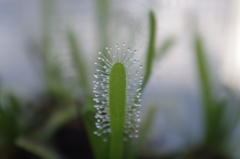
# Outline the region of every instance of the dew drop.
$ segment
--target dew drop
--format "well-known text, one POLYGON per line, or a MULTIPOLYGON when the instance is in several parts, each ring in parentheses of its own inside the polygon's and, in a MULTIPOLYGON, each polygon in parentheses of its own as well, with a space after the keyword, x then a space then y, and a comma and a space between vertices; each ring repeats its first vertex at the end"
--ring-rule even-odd
POLYGON ((141 66, 140 64, 140 68, 143 68, 142 64, 141 66))
POLYGON ((95 65, 97 65, 97 62, 94 62, 95 65))
POLYGON ((138 117, 137 122, 140 122, 142 120, 139 118, 138 117))
POLYGON ((125 43, 123 41, 122 45, 125 46, 125 43))
POLYGON ((135 55, 137 52, 137 50, 134 50, 135 55))
POLYGON ((98 76, 96 72, 94 75, 95 78, 98 78, 98 76))
POLYGON ((99 93, 95 93, 95 97, 98 97, 99 95, 99 93))
POLYGON ((117 43, 116 45, 117 49, 119 46, 117 43))
POLYGON ((137 63, 137 60, 134 60, 134 63, 137 63))
POLYGON ((98 58, 99 60, 102 59, 100 56, 98 58))
POLYGON ((105 48, 108 50, 108 47, 105 48))
POLYGON ((103 54, 100 52, 98 52, 98 54, 103 54))

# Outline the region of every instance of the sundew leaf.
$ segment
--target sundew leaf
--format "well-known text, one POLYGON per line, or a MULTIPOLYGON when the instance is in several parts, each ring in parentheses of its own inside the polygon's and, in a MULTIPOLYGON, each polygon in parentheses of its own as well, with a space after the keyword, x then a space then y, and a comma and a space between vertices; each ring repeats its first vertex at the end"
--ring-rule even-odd
POLYGON ((150 28, 149 33, 149 38, 148 49, 146 57, 147 61, 146 59, 145 74, 142 87, 143 90, 145 86, 148 81, 151 74, 152 66, 154 61, 155 53, 155 44, 156 28, 156 23, 155 16, 152 10, 151 12, 150 10, 149 15, 149 26, 150 24, 149 30, 150 28))
POLYGON ((123 136, 125 121, 126 101, 126 72, 124 67, 122 63, 117 63, 113 65, 113 66, 110 73, 109 88, 109 102, 110 122, 111 133, 110 150, 110 158, 119 159, 121 159, 123 154, 123 136))

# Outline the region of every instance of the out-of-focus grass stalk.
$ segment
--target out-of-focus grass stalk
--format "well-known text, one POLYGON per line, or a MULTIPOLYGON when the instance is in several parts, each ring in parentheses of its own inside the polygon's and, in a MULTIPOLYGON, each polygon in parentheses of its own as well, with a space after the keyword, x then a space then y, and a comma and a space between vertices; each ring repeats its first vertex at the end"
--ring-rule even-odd
POLYGON ((138 155, 141 149, 144 145, 145 144, 150 130, 151 130, 154 120, 155 117, 157 112, 157 107, 158 106, 154 105, 152 106, 148 109, 147 116, 146 115, 145 121, 142 125, 140 131, 139 138, 136 145, 133 147, 132 148, 131 152, 128 157, 128 159, 133 159, 137 158, 138 155))
POLYGON ((108 32, 109 13, 109 9, 110 1, 108 0, 95 0, 97 9, 96 7, 97 14, 96 19, 98 26, 98 43, 100 44, 100 48, 105 48, 103 47, 107 46, 108 39, 107 34, 108 36, 107 30, 108 32))
POLYGON ((90 92, 90 90, 91 90, 89 85, 87 73, 86 62, 84 59, 82 51, 80 51, 81 49, 73 32, 71 31, 69 31, 68 34, 68 39, 70 47, 70 51, 73 62, 74 65, 77 73, 78 83, 84 93, 84 99, 86 100, 85 103, 88 102, 90 101, 88 100, 92 100, 92 96, 90 92))
POLYGON ((16 141, 16 145, 36 155, 42 158, 43 159, 61 159, 61 157, 54 152, 51 148, 45 145, 43 145, 39 143, 35 143, 26 139, 22 138, 18 138, 16 141))
POLYGON ((154 61, 155 53, 155 44, 156 28, 156 23, 155 16, 153 12, 154 11, 150 11, 149 14, 149 39, 148 50, 146 55, 146 59, 145 74, 143 82, 142 89, 143 89, 148 81, 151 74, 152 66, 154 61))
POLYGON ((226 125, 223 125, 225 106, 226 108, 226 103, 221 101, 220 102, 215 99, 213 95, 211 82, 210 75, 208 71, 208 66, 207 62, 206 57, 205 58, 206 53, 203 46, 203 42, 200 36, 197 34, 195 37, 195 50, 197 61, 198 70, 202 95, 205 116, 205 133, 204 146, 210 149, 216 149, 213 151, 218 151, 223 148, 225 140, 227 136, 227 132, 226 125))
POLYGON ((80 115, 84 123, 85 128, 89 139, 93 154, 96 159, 100 159, 107 158, 108 143, 103 142, 102 139, 92 133, 96 130, 95 123, 95 119, 94 117, 96 113, 96 111, 93 106, 94 104, 92 97, 93 97, 89 87, 88 77, 86 73, 87 71, 86 64, 84 60, 83 59, 83 53, 79 47, 77 40, 75 36, 72 32, 68 32, 68 42, 70 47, 72 59, 77 73, 78 83, 80 87, 82 87, 85 100, 83 103, 83 108, 82 106, 80 115))

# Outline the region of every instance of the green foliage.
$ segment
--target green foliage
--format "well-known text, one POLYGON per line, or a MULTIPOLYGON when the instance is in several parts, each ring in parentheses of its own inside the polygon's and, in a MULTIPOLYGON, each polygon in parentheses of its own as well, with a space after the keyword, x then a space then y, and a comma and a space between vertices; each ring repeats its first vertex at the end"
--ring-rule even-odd
POLYGON ((70 47, 70 51, 73 63, 78 76, 78 83, 80 87, 83 91, 85 96, 84 98, 86 99, 90 99, 88 98, 91 97, 90 93, 90 89, 87 77, 86 61, 84 59, 82 51, 80 51, 79 47, 80 47, 75 36, 73 32, 69 31, 68 34, 68 40, 70 47))
POLYGON ((28 139, 22 138, 18 138, 16 141, 16 145, 42 158, 43 159, 61 159, 61 157, 57 154, 56 153, 52 148, 46 145, 42 144, 27 140, 28 139))
POLYGON ((147 113, 146 119, 145 120, 141 127, 140 131, 139 138, 132 148, 131 152, 128 158, 131 159, 137 158, 137 157, 139 154, 141 150, 145 143, 146 143, 149 132, 152 128, 153 122, 154 124, 154 119, 156 115, 157 111, 157 109, 156 105, 154 105, 150 107, 147 113))
MULTIPOLYGON (((19 110, 21 106, 21 104, 17 98, 11 94, 6 94, 8 95, 3 95, 1 96, 0 107, 0 133, 3 138, 3 142, 2 144, 11 145, 15 142, 14 141, 17 137, 21 130, 19 126, 20 125, 18 117, 19 117, 19 110)), ((1 145, 1 142, 0 144, 1 145)))
POLYGON ((166 39, 165 40, 156 53, 156 58, 155 60, 161 59, 167 52, 168 54, 168 52, 174 45, 176 43, 175 38, 171 37, 169 37, 166 39))
POLYGON ((85 106, 83 109, 82 113, 82 117, 88 136, 91 146, 94 156, 97 159, 107 159, 109 155, 108 156, 109 152, 108 150, 109 148, 109 143, 107 142, 103 142, 102 139, 93 133, 96 130, 95 121, 96 120, 95 117, 96 112, 94 108, 93 107, 94 102, 91 102, 90 104, 89 102, 89 106, 85 106))
POLYGON ((149 26, 150 24, 149 30, 150 28, 149 33, 149 39, 148 50, 146 56, 145 76, 144 77, 142 88, 144 88, 149 79, 149 78, 151 74, 152 66, 154 61, 155 55, 155 44, 156 28, 156 23, 155 16, 152 10, 151 12, 150 10, 149 15, 149 26))
MULTIPOLYGON (((206 152, 205 157, 210 156, 214 154, 226 157, 222 158, 230 158, 230 155, 228 153, 228 141, 232 135, 237 125, 239 119, 232 121, 226 116, 227 108, 229 109, 232 106, 228 104, 231 103, 231 97, 233 96, 228 93, 230 92, 225 92, 230 95, 225 97, 225 99, 217 100, 213 93, 213 85, 212 85, 207 62, 206 57, 206 52, 204 48, 203 42, 200 36, 196 34, 195 39, 195 50, 197 62, 199 76, 201 89, 202 93, 202 101, 204 108, 205 130, 205 137, 200 147, 200 148, 206 152)), ((232 114, 233 119, 234 118, 240 115, 236 114, 232 114)))

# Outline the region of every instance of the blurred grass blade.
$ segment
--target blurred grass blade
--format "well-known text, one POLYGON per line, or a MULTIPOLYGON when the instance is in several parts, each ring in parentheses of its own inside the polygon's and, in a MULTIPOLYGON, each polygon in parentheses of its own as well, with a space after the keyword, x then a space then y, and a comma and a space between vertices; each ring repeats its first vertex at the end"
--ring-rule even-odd
POLYGON ((109 143, 107 142, 103 142, 101 138, 94 134, 95 129, 96 131, 95 120, 96 120, 95 117, 96 112, 93 106, 94 103, 92 102, 93 103, 89 103, 89 106, 85 106, 83 109, 82 113, 81 117, 82 116, 86 131, 87 131, 88 137, 91 144, 91 145, 95 159, 107 159, 108 157, 108 148, 109 143))
POLYGON ((156 115, 157 111, 157 106, 153 105, 155 106, 151 106, 148 111, 147 114, 145 121, 142 125, 140 131, 139 137, 138 140, 135 145, 132 149, 130 153, 129 159, 133 159, 137 158, 137 156, 141 150, 142 146, 143 147, 147 140, 148 135, 151 129, 154 122, 154 119, 156 115))
POLYGON ((175 43, 175 39, 172 37, 168 37, 163 43, 160 47, 159 49, 156 53, 156 59, 155 57, 156 60, 160 59, 172 48, 175 43))
POLYGON ((13 95, 9 95, 4 97, 6 99, 2 99, 0 103, 0 130, 3 135, 4 135, 5 142, 12 144, 19 133, 20 131, 19 125, 17 117, 18 117, 18 112, 20 105, 17 100, 13 95))
POLYGON ((36 143, 32 141, 30 141, 24 138, 20 138, 16 140, 16 145, 21 148, 38 156, 42 159, 61 159, 60 156, 49 147, 43 145, 38 143, 36 143))
POLYGON ((145 69, 146 67, 145 72, 145 74, 142 87, 143 90, 145 86, 148 81, 151 74, 152 66, 154 61, 155 55, 155 44, 156 28, 156 23, 155 16, 152 10, 151 12, 150 10, 149 15, 149 23, 150 27, 148 28, 150 28, 149 33, 149 39, 147 55, 146 60, 147 58, 145 69))
POLYGON ((71 51, 70 54, 71 52, 72 59, 74 63, 74 65, 78 74, 78 82, 82 89, 83 89, 85 96, 86 99, 91 98, 89 90, 92 90, 89 87, 89 85, 86 70, 87 72, 86 68, 87 64, 86 66, 85 57, 84 59, 82 51, 80 51, 79 45, 75 36, 72 31, 69 31, 68 34, 68 39, 71 51))
POLYGON ((74 105, 70 105, 72 106, 65 107, 59 110, 56 110, 50 117, 50 118, 45 126, 39 129, 38 130, 35 135, 36 136, 40 139, 45 141, 52 137, 53 134, 62 126, 75 119, 77 119, 78 111, 77 113, 76 108, 74 105))
POLYGON ((221 123, 215 122, 217 121, 213 118, 219 118, 214 116, 216 115, 213 105, 214 107, 214 103, 212 95, 212 88, 208 71, 207 63, 205 55, 206 54, 203 47, 203 43, 202 40, 199 35, 195 35, 195 51, 197 59, 198 70, 202 94, 203 104, 204 104, 205 120, 205 143, 210 143, 211 140, 212 142, 212 138, 214 135, 214 131, 215 131, 212 126, 216 124, 220 125, 219 124, 221 123))
POLYGON ((210 80, 207 65, 204 48, 203 47, 202 40, 199 35, 196 35, 195 40, 195 49, 197 60, 198 69, 200 81, 201 86, 202 90, 203 99, 205 107, 205 111, 209 113, 212 103, 212 89, 211 91, 212 85, 211 87, 210 80))
POLYGON ((119 159, 121 159, 123 155, 123 138, 125 122, 126 110, 126 73, 124 65, 120 63, 117 63, 113 65, 113 66, 110 73, 109 84, 109 104, 110 124, 111 133, 110 148, 110 158, 119 159))
POLYGON ((107 46, 108 37, 107 36, 108 27, 109 13, 109 9, 110 1, 108 0, 95 0, 97 5, 96 6, 97 15, 98 29, 98 41, 100 45, 100 48, 105 48, 103 47, 107 46))

